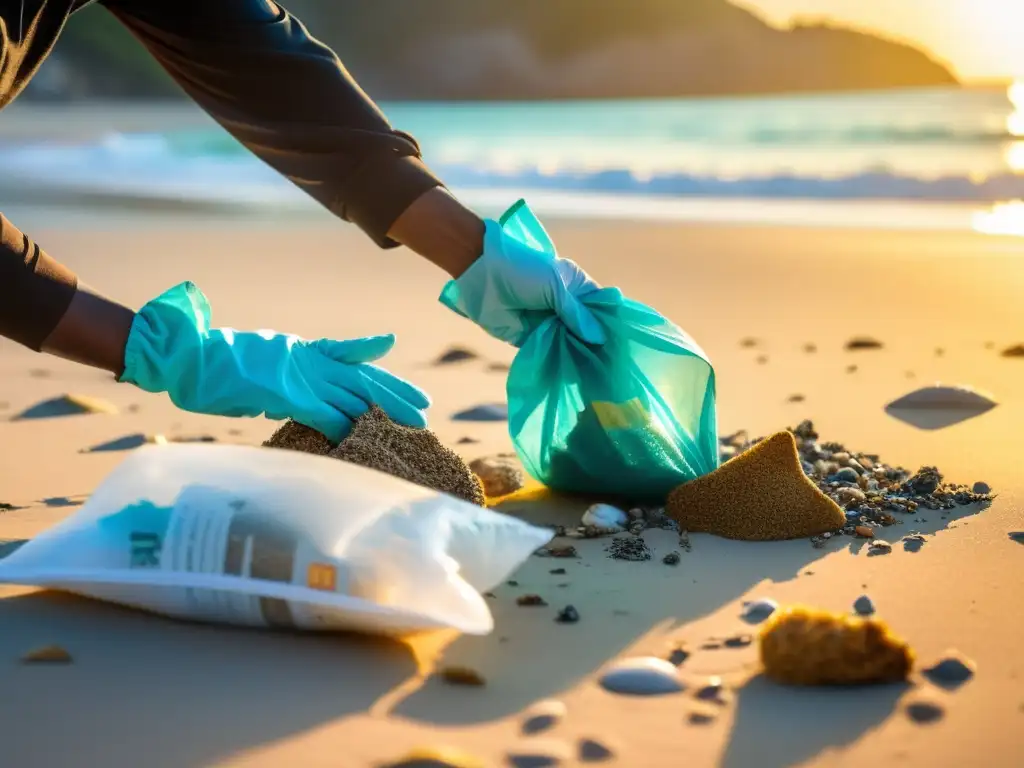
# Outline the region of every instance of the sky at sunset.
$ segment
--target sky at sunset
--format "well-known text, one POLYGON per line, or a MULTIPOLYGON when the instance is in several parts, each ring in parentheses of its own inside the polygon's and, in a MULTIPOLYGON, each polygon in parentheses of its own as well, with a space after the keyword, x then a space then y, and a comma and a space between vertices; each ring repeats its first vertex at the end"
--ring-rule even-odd
POLYGON ((879 32, 924 46, 939 59, 952 66, 958 76, 966 80, 1024 78, 1024 0, 732 0, 737 4, 755 11, 772 23, 783 25, 795 19, 824 19, 879 32))

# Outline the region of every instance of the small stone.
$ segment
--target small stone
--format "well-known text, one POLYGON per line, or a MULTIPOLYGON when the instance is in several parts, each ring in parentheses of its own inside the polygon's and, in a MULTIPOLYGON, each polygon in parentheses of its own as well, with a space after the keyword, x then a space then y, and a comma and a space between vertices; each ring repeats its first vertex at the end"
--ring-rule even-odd
POLYGON ((778 603, 772 599, 765 598, 743 603, 743 611, 740 617, 749 624, 757 624, 764 621, 778 609, 778 603))
POLYGON ((458 412, 451 417, 455 421, 492 422, 507 421, 508 417, 508 410, 506 404, 501 403, 499 404, 485 404, 472 407, 458 412))
POLYGON ((713 676, 709 678, 707 683, 698 689, 695 693, 695 697, 700 700, 716 703, 724 703, 724 695, 725 689, 721 678, 717 676, 713 676))
POLYGON ((68 651, 59 645, 49 645, 32 650, 22 656, 21 661, 24 663, 43 663, 68 664, 73 661, 72 657, 68 651))
POLYGON ((547 604, 545 600, 540 595, 534 594, 525 594, 519 596, 516 601, 519 606, 531 607, 542 606, 546 606, 547 604))
POLYGON ((480 356, 473 351, 463 347, 454 346, 450 348, 435 359, 434 365, 442 365, 466 361, 478 358, 480 356))
POLYGON ((930 724, 936 722, 944 716, 944 711, 941 706, 933 703, 921 701, 910 702, 906 707, 907 715, 915 722, 921 724, 930 724))
POLYGON ((863 336, 852 338, 846 342, 845 349, 849 351, 873 349, 879 349, 883 347, 883 343, 871 337, 863 336))
POLYGON ((401 758, 396 761, 386 763, 382 768, 484 768, 485 765, 483 761, 470 754, 454 748, 427 746, 413 749, 401 758))
POLYGON ((684 689, 675 666, 665 660, 652 657, 639 657, 615 662, 602 673, 599 682, 608 691, 619 694, 645 696, 678 693, 684 689))
POLYGON ((688 713, 688 720, 691 724, 698 725, 707 725, 714 721, 715 717, 715 713, 707 709, 695 709, 688 713))
POLYGON ((592 739, 585 738, 580 740, 578 747, 578 756, 580 762, 602 762, 611 759, 614 755, 614 751, 602 743, 592 739))
POLYGON ((548 730, 556 725, 565 718, 567 711, 566 705, 562 701, 552 700, 546 700, 537 703, 528 710, 522 726, 522 733, 530 735, 548 730))
POLYGON ((651 559, 651 551, 642 536, 636 535, 614 538, 606 550, 611 558, 630 561, 645 561, 651 559))
POLYGON ((579 556, 575 547, 570 545, 570 546, 549 547, 544 550, 548 556, 556 558, 575 558, 579 556))
POLYGON ((678 564, 681 558, 679 552, 673 551, 664 556, 662 562, 667 565, 673 566, 678 564))
POLYGON ((841 488, 837 490, 836 495, 839 502, 848 506, 855 503, 863 503, 867 498, 864 492, 857 488, 841 488))
MULTIPOLYGON (((629 523, 630 515, 618 508, 608 504, 598 503, 590 506, 584 513, 581 521, 582 525, 608 529, 624 529, 629 523)), ((641 509, 641 516, 644 514, 641 509)))
POLYGON ((835 472, 835 478, 837 481, 844 482, 857 483, 859 475, 855 469, 848 467, 844 467, 835 472))
POLYGON ((1016 531, 1008 533, 1008 537, 1012 540, 1020 544, 1024 544, 1024 531, 1016 531))
POLYGON ((465 436, 460 438, 457 442, 457 444, 473 444, 480 443, 478 439, 469 436, 465 436))
POLYGON ((685 662, 690 656, 690 652, 683 645, 679 645, 670 650, 668 657, 668 661, 675 666, 679 666, 685 662))
POLYGON ((746 337, 740 340, 740 346, 746 348, 752 348, 758 346, 759 340, 753 337, 746 337))
POLYGON ((480 673, 473 669, 467 667, 453 666, 442 668, 438 674, 444 682, 454 685, 471 686, 485 686, 485 680, 480 673))
POLYGON ((795 403, 799 403, 804 402, 806 398, 804 394, 798 393, 793 393, 788 398, 788 402, 795 403))
POLYGON ((854 610, 858 615, 866 616, 875 613, 875 608, 873 602, 869 596, 865 595, 860 595, 853 604, 854 610))
POLYGON ((976 671, 976 665, 969 659, 954 651, 948 651, 946 656, 931 666, 923 670, 922 674, 935 685, 950 690, 958 688, 972 678, 976 671))
POLYGON ((1001 352, 1001 356, 1011 358, 1024 357, 1024 344, 1017 344, 1006 348, 1001 352))
POLYGON ((855 533, 858 537, 872 539, 874 538, 874 532, 872 528, 868 526, 862 525, 858 525, 854 527, 855 533))
POLYGON ((545 768, 560 765, 572 759, 571 749, 565 742, 540 738, 529 739, 529 744, 516 751, 510 752, 506 757, 507 763, 514 768, 545 768))
POLYGON ((873 540, 869 546, 868 556, 872 556, 885 555, 891 553, 892 549, 891 544, 883 540, 873 540))
POLYGON ((511 494, 523 488, 525 481, 525 474, 517 459, 504 456, 496 456, 476 459, 469 464, 469 468, 480 480, 483 485, 485 495, 490 498, 496 498, 511 494))
POLYGON ((987 495, 991 493, 991 487, 987 483, 979 481, 975 483, 972 488, 972 493, 980 495, 987 495))
POLYGON ((753 642, 751 635, 745 634, 730 637, 724 640, 725 647, 732 648, 740 648, 748 646, 753 642))
POLYGON ((570 604, 558 611, 555 621, 559 623, 577 623, 580 618, 579 614, 576 608, 570 604))

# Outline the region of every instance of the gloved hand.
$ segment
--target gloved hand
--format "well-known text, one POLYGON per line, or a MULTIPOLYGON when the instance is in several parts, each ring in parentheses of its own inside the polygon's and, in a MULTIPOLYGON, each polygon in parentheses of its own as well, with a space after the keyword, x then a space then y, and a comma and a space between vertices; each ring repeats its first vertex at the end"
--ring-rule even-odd
POLYGON ((539 221, 521 200, 504 214, 501 223, 491 220, 485 221, 484 253, 458 278, 447 283, 439 300, 454 311, 472 320, 493 336, 519 347, 534 329, 553 314, 557 315, 574 335, 589 344, 605 344, 606 335, 602 326, 581 300, 600 288, 575 262, 558 257, 554 247, 539 221))
POLYGON ((120 379, 152 393, 166 392, 182 410, 225 416, 257 416, 264 413, 274 420, 289 418, 322 432, 333 442, 339 441, 349 432, 353 421, 377 403, 395 422, 414 427, 425 427, 429 396, 411 384, 369 363, 386 355, 394 345, 394 336, 386 335, 347 341, 322 340, 310 341, 270 331, 247 332, 210 328, 211 310, 207 299, 195 285, 186 281, 146 304, 136 315, 125 350, 125 369, 120 379))

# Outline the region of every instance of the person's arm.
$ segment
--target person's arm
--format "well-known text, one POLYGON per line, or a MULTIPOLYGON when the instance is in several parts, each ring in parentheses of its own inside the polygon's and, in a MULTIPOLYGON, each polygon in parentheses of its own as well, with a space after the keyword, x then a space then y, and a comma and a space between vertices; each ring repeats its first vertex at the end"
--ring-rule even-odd
POLYGON ((299 20, 270 0, 102 0, 102 4, 134 34, 190 97, 247 148, 341 218, 356 224, 382 249, 403 244, 457 277, 482 253, 484 222, 444 190, 442 183, 421 161, 419 146, 411 136, 393 128, 379 108, 354 81, 334 52, 311 36, 299 20))
POLYGON ((132 310, 100 296, 79 283, 74 273, 56 261, 0 214, 0 335, 36 351, 44 351, 118 374, 123 370, 124 348, 135 315, 132 310))

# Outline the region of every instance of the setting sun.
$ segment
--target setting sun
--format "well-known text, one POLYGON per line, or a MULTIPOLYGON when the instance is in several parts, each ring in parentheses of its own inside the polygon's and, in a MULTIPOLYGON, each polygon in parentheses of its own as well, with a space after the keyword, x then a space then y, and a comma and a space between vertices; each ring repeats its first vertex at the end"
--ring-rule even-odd
POLYGON ((868 28, 923 46, 940 59, 951 65, 959 76, 965 79, 1003 79, 1024 78, 1024 47, 1020 42, 1021 0, 736 0, 738 4, 760 13, 773 23, 784 25, 796 19, 823 19, 868 28))

